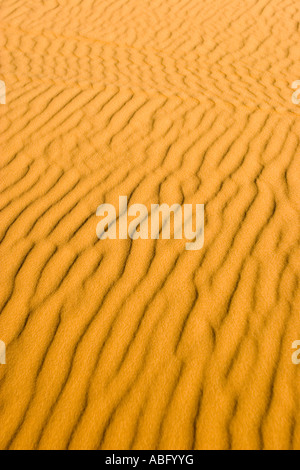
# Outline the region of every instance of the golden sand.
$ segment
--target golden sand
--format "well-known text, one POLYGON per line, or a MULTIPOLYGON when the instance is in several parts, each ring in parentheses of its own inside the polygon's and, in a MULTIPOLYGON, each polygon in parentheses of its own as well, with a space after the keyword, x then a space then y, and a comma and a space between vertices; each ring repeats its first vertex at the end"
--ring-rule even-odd
POLYGON ((299 0, 59 0, 43 2, 35 0, 1 0, 0 79, 6 83, 7 105, 0 105, 0 187, 1 191, 0 246, 1 273, 0 296, 0 339, 7 344, 7 364, 0 366, 0 449, 300 449, 300 366, 292 365, 292 342, 300 338, 299 237, 300 191, 300 106, 293 104, 291 83, 300 79, 299 27, 299 0), (205 203, 205 248, 189 253, 180 240, 97 240, 97 205, 106 202, 116 205, 120 195, 127 195, 131 203, 205 203))

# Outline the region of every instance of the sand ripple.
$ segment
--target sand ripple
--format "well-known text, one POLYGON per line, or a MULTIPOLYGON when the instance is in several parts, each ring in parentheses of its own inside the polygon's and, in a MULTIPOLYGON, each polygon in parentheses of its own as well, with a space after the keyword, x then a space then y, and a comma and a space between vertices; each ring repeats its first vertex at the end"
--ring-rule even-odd
POLYGON ((0 449, 300 449, 299 393, 300 371, 291 361, 291 343, 300 337, 299 241, 300 187, 300 107, 293 105, 291 84, 300 77, 299 29, 300 12, 297 0, 229 0, 222 2, 215 0, 56 0, 44 2, 9 0, 0 2, 2 19, 0 79, 7 83, 7 106, 0 106, 0 211, 0 248, 1 270, 0 297, 0 339, 7 343, 7 366, 0 366, 0 449), (205 247, 200 252, 186 252, 182 241, 99 241, 96 236, 96 207, 105 201, 117 205, 119 195, 127 195, 131 203, 206 203, 205 247))

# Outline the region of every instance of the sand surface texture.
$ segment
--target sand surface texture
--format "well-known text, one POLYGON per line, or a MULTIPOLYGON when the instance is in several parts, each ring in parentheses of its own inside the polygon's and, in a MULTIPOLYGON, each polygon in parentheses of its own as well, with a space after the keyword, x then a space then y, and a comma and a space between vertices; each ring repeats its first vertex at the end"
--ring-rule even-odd
POLYGON ((300 107, 292 103, 292 82, 300 79, 299 0, 1 0, 0 79, 6 82, 7 104, 0 106, 0 263, 0 339, 7 344, 7 365, 0 365, 0 449, 300 449, 300 366, 292 365, 292 342, 300 338, 299 237, 300 191, 300 107), (105 202, 117 205, 120 195, 127 195, 131 204, 180 203, 205 203, 205 245, 201 251, 186 252, 184 240, 97 240, 97 206, 105 202))

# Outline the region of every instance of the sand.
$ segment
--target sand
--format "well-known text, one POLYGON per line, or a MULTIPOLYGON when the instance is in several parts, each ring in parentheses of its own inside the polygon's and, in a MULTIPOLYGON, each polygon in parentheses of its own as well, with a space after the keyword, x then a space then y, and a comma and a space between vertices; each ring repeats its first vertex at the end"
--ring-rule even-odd
POLYGON ((299 239, 300 191, 300 107, 292 103, 292 83, 300 78, 299 28, 300 12, 298 0, 59 0, 53 1, 1 0, 0 79, 6 82, 6 105, 0 105, 0 208, 0 249, 1 271, 0 298, 0 338, 7 345, 7 365, 0 365, 0 449, 300 449, 300 366, 292 365, 292 342, 300 339, 299 239), (118 204, 119 196, 127 195, 130 203, 205 204, 205 242, 202 251, 187 252, 182 240, 98 240, 96 209, 102 203, 118 204))

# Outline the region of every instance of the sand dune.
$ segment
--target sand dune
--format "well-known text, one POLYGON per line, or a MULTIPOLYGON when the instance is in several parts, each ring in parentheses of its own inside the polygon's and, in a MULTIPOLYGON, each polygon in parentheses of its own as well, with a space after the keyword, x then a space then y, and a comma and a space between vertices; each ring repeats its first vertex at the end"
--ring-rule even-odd
POLYGON ((291 363, 292 341, 300 339, 299 238, 300 190, 300 106, 293 105, 291 84, 300 77, 299 27, 300 11, 297 0, 107 0, 1 1, 1 80, 5 80, 8 104, 0 106, 0 209, 0 248, 1 270, 0 297, 0 339, 7 344, 7 365, 0 365, 0 449, 300 449, 300 368, 291 363), (119 195, 127 195, 131 203, 205 203, 205 248, 189 253, 181 240, 97 240, 97 205, 108 202, 117 206, 119 195))

